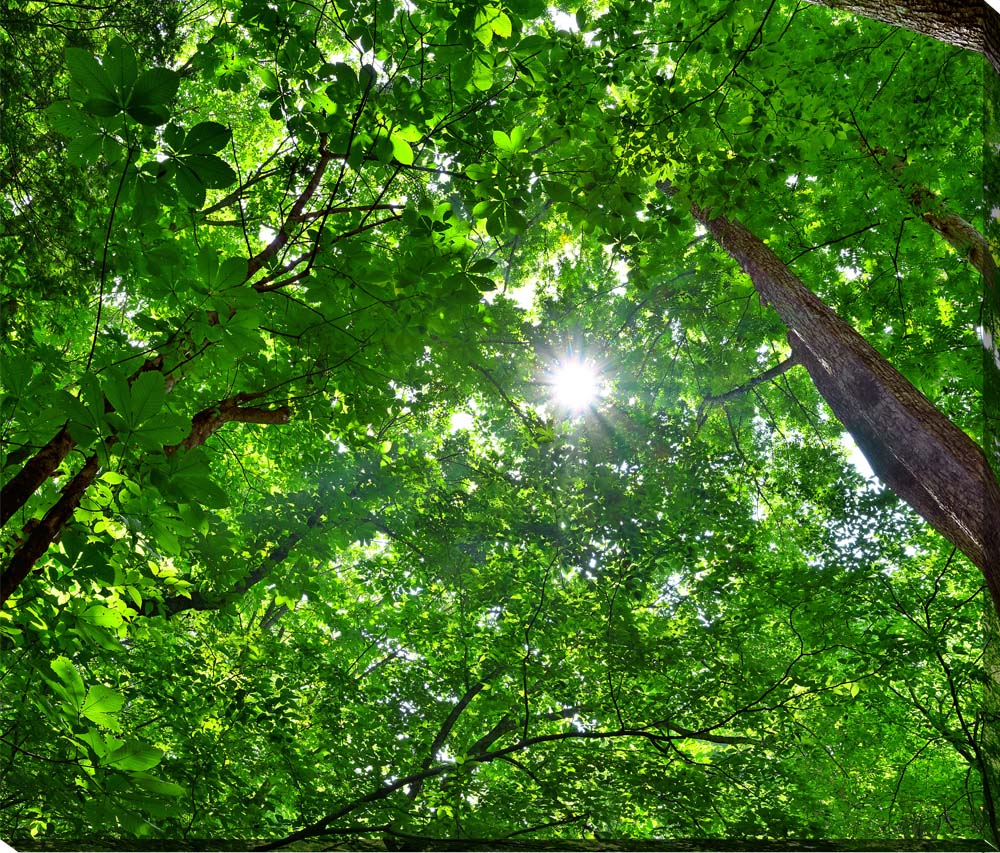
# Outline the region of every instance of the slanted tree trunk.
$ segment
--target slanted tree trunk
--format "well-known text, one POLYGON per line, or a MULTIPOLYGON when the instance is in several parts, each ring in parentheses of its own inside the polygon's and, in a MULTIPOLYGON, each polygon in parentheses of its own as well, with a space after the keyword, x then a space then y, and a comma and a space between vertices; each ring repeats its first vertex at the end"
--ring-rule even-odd
MULTIPOLYGON (((24 537, 15 547, 7 563, 0 570, 0 604, 6 602, 28 575, 68 523, 86 493, 100 472, 97 453, 88 457, 83 466, 63 488, 59 499, 47 512, 40 522, 28 524, 24 532, 24 537)), ((224 424, 231 422, 266 424, 285 424, 291 416, 291 408, 284 406, 274 409, 266 409, 239 405, 249 400, 259 398, 263 394, 239 394, 193 416, 191 432, 181 444, 164 448, 167 455, 171 455, 181 448, 188 450, 201 445, 224 424)), ((60 453, 65 445, 64 457, 73 446, 72 440, 67 438, 68 444, 55 444, 60 453)), ((61 431, 39 455, 46 452, 60 439, 61 431)), ((118 440, 113 434, 104 441, 109 446, 118 440)))
POLYGON ((955 46, 979 52, 983 52, 983 11, 984 3, 980 0, 807 0, 813 4, 867 18, 922 34, 955 46))
POLYGON ((995 25, 995 15, 982 0, 806 0, 811 3, 906 29, 958 47, 984 54, 996 70, 1000 74, 1000 45, 984 37, 984 26, 995 25))
MULTIPOLYGON (((876 475, 920 515, 982 570, 995 604, 1000 612, 1000 488, 981 448, 944 415, 854 329, 806 287, 762 241, 738 222, 710 216, 709 212, 694 205, 693 214, 749 276, 762 300, 773 307, 787 326, 794 356, 808 371, 820 393, 863 452, 876 475)), ((662 191, 672 192, 670 185, 660 184, 662 191)))

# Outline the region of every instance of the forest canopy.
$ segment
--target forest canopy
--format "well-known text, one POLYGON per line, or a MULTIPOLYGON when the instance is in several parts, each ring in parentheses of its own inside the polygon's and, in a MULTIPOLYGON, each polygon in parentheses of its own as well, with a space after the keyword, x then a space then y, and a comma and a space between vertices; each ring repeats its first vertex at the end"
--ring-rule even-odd
POLYGON ((1000 603, 1000 380, 995 247, 1000 221, 1000 68, 989 9, 968 3, 659 2, 190 0, 74 3, 14 1, 1 16, 3 118, 0 127, 0 338, 3 465, 0 603, 0 836, 19 849, 199 849, 221 843, 264 849, 565 849, 618 849, 624 840, 689 849, 840 839, 857 850, 882 838, 915 850, 997 838, 997 607, 1000 603))

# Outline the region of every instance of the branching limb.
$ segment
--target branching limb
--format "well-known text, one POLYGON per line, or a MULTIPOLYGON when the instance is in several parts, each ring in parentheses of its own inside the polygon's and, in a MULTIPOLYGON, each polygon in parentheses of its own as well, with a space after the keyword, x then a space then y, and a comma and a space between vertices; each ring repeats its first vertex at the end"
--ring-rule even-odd
MULTIPOLYGON (((504 665, 498 665, 471 686, 453 707, 451 711, 442 723, 435 737, 428 750, 428 754, 423 763, 422 769, 427 770, 432 766, 439 752, 445 744, 460 716, 478 694, 485 689, 487 684, 504 669, 504 665)), ((415 799, 422 788, 424 779, 414 783, 408 793, 409 800, 415 799)))
POLYGON ((284 406, 272 409, 244 406, 239 405, 259 395, 240 394, 222 401, 217 405, 197 413, 192 419, 192 429, 188 436, 179 444, 166 447, 163 451, 169 456, 182 449, 188 450, 201 445, 213 434, 226 423, 235 422, 268 425, 278 425, 288 423, 292 413, 290 407, 284 406))
POLYGON ((781 362, 736 388, 722 394, 705 397, 699 407, 697 414, 697 422, 700 427, 707 416, 707 410, 713 407, 737 398, 745 394, 760 385, 769 382, 782 375, 800 362, 794 353, 781 362))
MULTIPOLYGON (((6 525, 12 516, 23 507, 35 492, 50 478, 54 475, 59 466, 77 444, 67 431, 69 427, 65 426, 27 461, 18 473, 7 482, 0 493, 0 526, 6 525)), ((130 385, 143 372, 163 369, 163 356, 156 356, 147 360, 129 378, 130 385)), ((105 401, 105 412, 114 411, 109 402, 105 401)))

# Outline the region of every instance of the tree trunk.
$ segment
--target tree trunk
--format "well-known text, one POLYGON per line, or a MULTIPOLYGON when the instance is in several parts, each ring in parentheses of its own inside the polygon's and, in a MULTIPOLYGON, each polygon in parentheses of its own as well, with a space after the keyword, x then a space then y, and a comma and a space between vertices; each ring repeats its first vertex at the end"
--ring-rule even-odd
MULTIPOLYGON (((862 450, 876 475, 930 524, 982 570, 996 607, 1000 609, 1000 488, 981 448, 936 408, 846 322, 810 291, 759 238, 738 223, 722 217, 710 218, 708 212, 695 206, 692 213, 750 277, 760 297, 774 308, 788 328, 793 354, 808 370, 819 392, 862 450)), ((668 184, 659 188, 672 192, 668 184)))
POLYGON ((40 521, 30 526, 27 537, 16 549, 0 575, 0 604, 4 603, 27 576, 38 560, 43 555, 75 511, 87 490, 99 472, 98 455, 93 453, 86 461, 84 465, 64 487, 61 496, 40 521))
MULTIPOLYGON (((15 548, 7 564, 0 572, 0 604, 6 602, 55 540, 72 516, 86 492, 93 483, 100 471, 97 454, 93 454, 62 491, 61 497, 49 510, 40 522, 32 524, 25 530, 26 536, 15 548)), ((201 445, 223 425, 230 422, 265 424, 286 424, 291 416, 291 409, 286 406, 271 410, 254 407, 241 407, 238 403, 263 396, 259 394, 240 394, 222 401, 217 405, 196 414, 192 420, 192 430, 183 443, 163 448, 167 455, 171 455, 181 448, 188 450, 201 445)), ((73 444, 67 433, 65 442, 58 443, 64 429, 39 452, 29 465, 41 456, 62 453, 61 461, 73 444)), ((112 435, 104 440, 108 448, 118 441, 117 436, 112 435)))
POLYGON ((952 45, 982 53, 984 48, 983 37, 983 11, 984 3, 980 0, 898 0, 891 2, 884 0, 807 0, 811 3, 913 31, 952 45))
POLYGON ((0 527, 4 526, 27 502, 35 493, 53 474, 75 445, 66 427, 63 427, 53 438, 42 447, 0 491, 0 527))

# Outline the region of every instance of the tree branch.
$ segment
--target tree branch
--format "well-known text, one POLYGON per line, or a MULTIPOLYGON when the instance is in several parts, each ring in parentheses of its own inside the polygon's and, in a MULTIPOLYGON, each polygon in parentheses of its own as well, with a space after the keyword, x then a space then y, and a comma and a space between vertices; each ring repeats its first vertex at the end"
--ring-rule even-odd
MULTIPOLYGON (((982 570, 996 606, 1000 607, 1000 487, 981 448, 923 395, 853 328, 812 292, 786 266, 763 241, 739 223, 692 205, 692 214, 747 273, 763 301, 773 307, 788 329, 792 352, 808 370, 820 394, 857 443, 879 478, 982 570)), ((664 181, 657 188, 671 196, 674 188, 664 181)))
POLYGON ((27 537, 15 550, 0 576, 0 604, 4 603, 27 576, 36 563, 46 551, 63 527, 69 520, 99 471, 98 457, 96 453, 88 458, 81 469, 63 488, 59 499, 38 523, 32 525, 27 537))
MULTIPOLYGON (((76 444, 75 440, 69 435, 67 424, 23 465, 20 471, 5 484, 0 494, 0 527, 4 526, 9 520, 54 473, 76 444)), ((163 369, 163 355, 158 355, 145 361, 128 379, 130 384, 144 372, 163 369)), ((104 399, 105 413, 114 411, 110 403, 104 399)))
MULTIPOLYGON (((447 774, 455 769, 455 765, 448 763, 440 763, 404 777, 384 782, 378 787, 319 820, 283 838, 255 848, 260 851, 275 850, 308 838, 324 835, 336 834, 337 830, 331 827, 336 821, 361 807, 387 798, 400 789, 427 779, 447 774)), ((679 737, 674 735, 662 735, 643 729, 622 729, 607 731, 575 731, 551 733, 520 740, 509 746, 492 751, 469 757, 467 763, 485 764, 500 758, 523 751, 540 744, 573 740, 604 740, 620 738, 637 738, 661 745, 679 737)))
POLYGON ((697 422, 702 424, 706 416, 706 409, 725 403, 730 400, 740 397, 759 385, 769 382, 786 372, 800 362, 794 353, 792 355, 766 371, 734 389, 719 395, 705 397, 699 407, 697 414, 697 422))
POLYGON ((222 401, 214 406, 199 412, 192 418, 192 429, 188 436, 179 444, 164 447, 165 454, 169 456, 182 449, 188 450, 201 445, 224 424, 231 422, 250 423, 266 425, 278 425, 288 423, 292 413, 290 407, 284 406, 273 409, 240 406, 239 404, 259 395, 240 394, 222 401))

